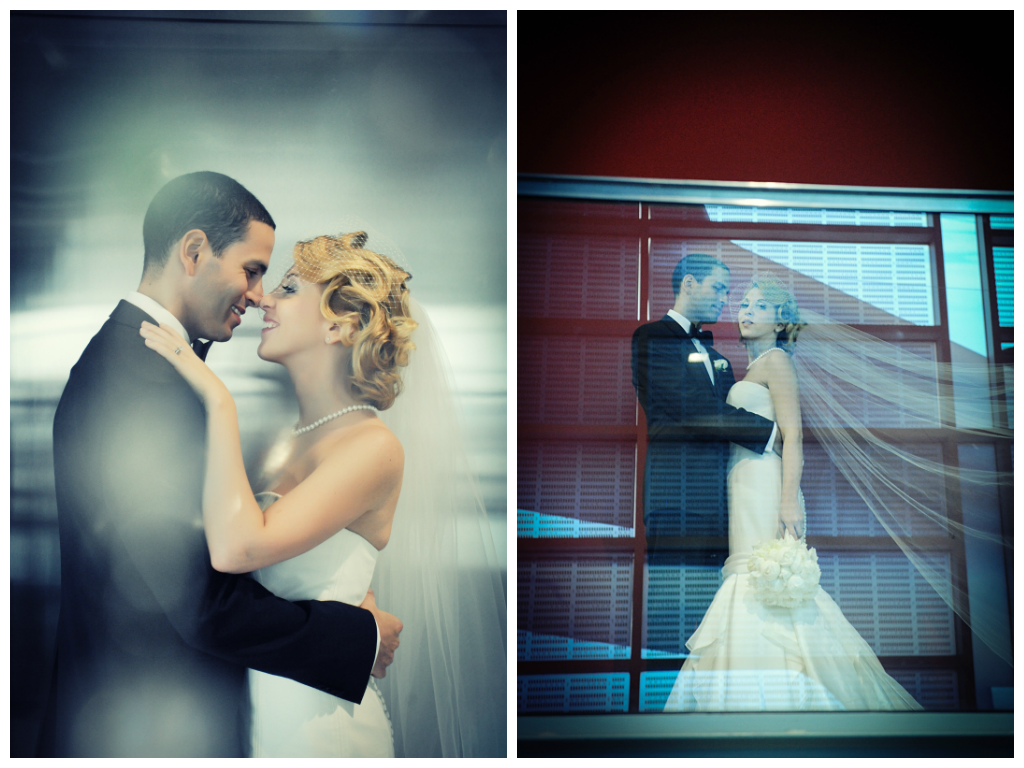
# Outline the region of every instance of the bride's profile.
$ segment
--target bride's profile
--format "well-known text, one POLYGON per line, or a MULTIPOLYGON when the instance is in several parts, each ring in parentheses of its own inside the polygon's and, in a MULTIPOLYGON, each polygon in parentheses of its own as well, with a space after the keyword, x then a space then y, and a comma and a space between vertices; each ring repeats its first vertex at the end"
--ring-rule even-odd
POLYGON ((409 273, 388 256, 370 249, 364 231, 300 242, 294 248, 294 262, 277 287, 259 302, 265 319, 258 356, 285 367, 294 385, 300 420, 254 495, 243 467, 235 405, 226 387, 169 327, 143 324, 145 343, 166 358, 190 384, 207 410, 206 474, 203 493, 203 521, 213 567, 224 572, 250 573, 273 593, 288 599, 335 600, 360 605, 368 595, 403 621, 402 649, 379 685, 372 679, 359 705, 285 679, 250 669, 252 757, 456 756, 482 754, 504 739, 503 698, 494 687, 504 680, 504 598, 481 505, 474 491, 458 436, 458 416, 442 349, 424 311, 408 296, 409 273))
MULTIPOLYGON (((784 438, 782 453, 760 455, 734 444, 728 468, 729 555, 722 570, 724 580, 701 623, 686 643, 689 653, 669 696, 665 711, 799 710, 918 710, 922 707, 883 667, 872 650, 821 586, 816 556, 804 543, 806 516, 800 485, 803 468, 803 430, 808 417, 819 443, 917 569, 957 613, 966 618, 966 596, 950 588, 910 540, 910 516, 917 516, 954 538, 978 533, 937 514, 917 499, 921 489, 901 487, 899 466, 906 461, 937 476, 949 476, 953 470, 924 460, 878 438, 848 408, 853 390, 869 393, 883 407, 887 405, 918 415, 937 412, 936 381, 946 376, 934 363, 917 365, 896 348, 816 314, 801 311, 792 292, 771 274, 755 277, 738 306, 739 335, 748 355, 747 375, 730 389, 727 402, 776 421, 784 438), (838 396, 830 388, 837 380, 847 389, 838 396), (903 375, 899 388, 884 376, 903 375), (896 511, 892 499, 899 498, 902 511, 896 511), (905 382, 917 376, 921 386, 905 382)), ((985 609, 972 602, 971 626, 999 653, 999 642, 987 633, 985 609)), ((994 472, 969 478, 979 482, 1003 482, 994 472)))

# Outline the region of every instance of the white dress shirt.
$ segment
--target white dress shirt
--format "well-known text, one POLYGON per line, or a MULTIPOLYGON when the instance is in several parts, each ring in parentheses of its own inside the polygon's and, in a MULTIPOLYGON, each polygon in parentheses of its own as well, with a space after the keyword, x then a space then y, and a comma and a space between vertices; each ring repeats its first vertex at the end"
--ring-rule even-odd
POLYGON ((137 291, 133 291, 126 296, 125 300, 142 310, 161 323, 170 325, 175 330, 191 345, 191 341, 189 335, 182 324, 173 314, 154 299, 137 291))
MULTIPOLYGON (((697 338, 690 338, 703 360, 704 365, 714 386, 714 376, 713 369, 710 357, 702 343, 697 338)), ((681 326, 688 335, 690 331, 692 324, 688 319, 673 309, 669 309, 667 314, 681 326)), ((763 453, 767 453, 773 450, 775 441, 778 433, 778 427, 777 423, 773 423, 773 430, 764 450, 763 453)))
MULTIPOLYGON (((181 322, 168 310, 152 298, 133 290, 124 299, 148 314, 160 323, 169 325, 175 330, 191 345, 190 337, 181 322)), ((376 641, 375 660, 379 650, 381 639, 379 628, 374 617, 376 632, 376 641)))
MULTIPOLYGON (((709 377, 714 385, 714 376, 713 369, 710 357, 702 343, 697 338, 690 338, 692 342, 701 356, 709 377)), ((688 334, 690 334, 692 324, 687 318, 674 310, 670 309, 667 314, 675 320, 684 330, 688 334)))

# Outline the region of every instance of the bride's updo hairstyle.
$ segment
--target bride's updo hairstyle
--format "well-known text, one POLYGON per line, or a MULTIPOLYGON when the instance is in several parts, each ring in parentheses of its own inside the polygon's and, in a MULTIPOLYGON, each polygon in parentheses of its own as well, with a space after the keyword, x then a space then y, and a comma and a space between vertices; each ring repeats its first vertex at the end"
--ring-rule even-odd
POLYGON ((800 321, 800 315, 796 300, 792 294, 778 279, 775 275, 768 273, 763 273, 755 277, 745 292, 744 297, 751 289, 758 288, 767 303, 774 305, 776 309, 776 322, 783 324, 784 328, 777 335, 776 345, 792 355, 799 332, 807 325, 800 321))
POLYGON ((343 343, 352 345, 350 382, 356 395, 380 411, 389 409, 403 388, 399 369, 408 365, 410 353, 415 347, 410 337, 417 324, 409 315, 409 301, 406 281, 412 277, 387 256, 364 248, 368 238, 364 231, 336 236, 323 236, 297 243, 294 249, 295 270, 305 281, 326 285, 321 301, 321 311, 327 320, 343 322, 358 318, 358 328, 351 340, 345 337, 343 343))

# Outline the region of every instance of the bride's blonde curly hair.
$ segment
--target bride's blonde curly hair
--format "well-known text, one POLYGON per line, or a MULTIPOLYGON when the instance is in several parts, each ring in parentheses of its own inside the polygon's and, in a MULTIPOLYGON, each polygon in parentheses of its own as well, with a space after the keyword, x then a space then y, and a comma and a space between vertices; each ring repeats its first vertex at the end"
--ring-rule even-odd
POLYGON ((766 302, 776 307, 776 322, 784 325, 783 329, 777 334, 776 345, 792 355, 799 334, 806 324, 801 322, 799 310, 795 297, 773 273, 761 273, 756 275, 744 292, 744 297, 751 289, 758 288, 761 292, 766 302))
POLYGON ((351 339, 343 336, 343 343, 352 346, 350 377, 356 395, 379 410, 389 409, 403 388, 399 369, 408 365, 410 353, 415 347, 410 337, 417 324, 409 315, 409 293, 405 282, 412 277, 387 256, 364 248, 368 238, 364 231, 336 236, 323 236, 297 243, 294 249, 295 270, 305 280, 326 286, 321 301, 321 312, 327 320, 343 322, 358 319, 357 330, 351 339))

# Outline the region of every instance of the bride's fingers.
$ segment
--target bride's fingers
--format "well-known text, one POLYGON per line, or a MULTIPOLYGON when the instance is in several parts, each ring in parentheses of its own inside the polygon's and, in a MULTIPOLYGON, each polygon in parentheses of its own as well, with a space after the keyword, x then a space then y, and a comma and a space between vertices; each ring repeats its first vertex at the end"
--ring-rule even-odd
POLYGON ((144 339, 147 346, 173 363, 181 360, 182 356, 194 354, 191 348, 180 335, 170 329, 163 326, 158 327, 144 321, 139 333, 144 339))

